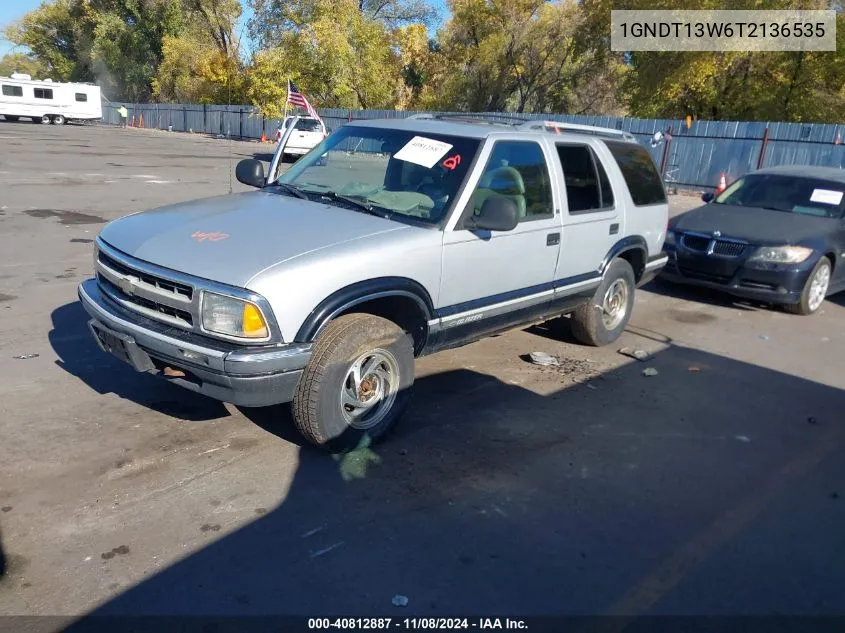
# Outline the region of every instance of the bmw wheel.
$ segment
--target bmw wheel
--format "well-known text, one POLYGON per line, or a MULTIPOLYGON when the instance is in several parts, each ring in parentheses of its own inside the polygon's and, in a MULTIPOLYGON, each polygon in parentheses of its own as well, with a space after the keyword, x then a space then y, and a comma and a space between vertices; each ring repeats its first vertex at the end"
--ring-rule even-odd
POLYGON ((821 306, 826 298, 829 287, 832 270, 830 260, 826 257, 822 257, 816 265, 810 275, 802 291, 801 298, 799 302, 795 304, 789 304, 784 307, 790 312, 801 315, 809 315, 815 313, 821 306))

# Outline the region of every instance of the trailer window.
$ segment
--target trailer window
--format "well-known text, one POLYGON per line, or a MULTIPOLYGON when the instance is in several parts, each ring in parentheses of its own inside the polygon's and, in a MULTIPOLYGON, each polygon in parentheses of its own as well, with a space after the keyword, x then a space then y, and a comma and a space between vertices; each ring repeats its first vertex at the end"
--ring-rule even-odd
POLYGON ((22 97, 22 86, 17 86, 2 84, 2 95, 7 96, 22 97))
POLYGON ((75 93, 75 100, 78 102, 87 102, 87 94, 83 93, 75 93))
POLYGON ((35 98, 46 99, 53 99, 53 89, 35 88, 34 93, 35 98))

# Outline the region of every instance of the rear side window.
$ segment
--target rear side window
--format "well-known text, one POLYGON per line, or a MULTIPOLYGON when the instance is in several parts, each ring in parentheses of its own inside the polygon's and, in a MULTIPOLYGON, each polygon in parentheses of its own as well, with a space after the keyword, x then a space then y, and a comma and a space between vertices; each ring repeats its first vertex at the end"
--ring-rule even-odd
POLYGON ((83 93, 75 93, 75 100, 78 102, 87 102, 87 94, 83 93))
POLYGON ((22 97, 22 87, 4 84, 2 86, 2 92, 3 96, 7 96, 22 97))
POLYGON ((35 98, 46 99, 53 99, 53 89, 35 88, 34 93, 35 98))
POLYGON ((602 210, 612 208, 614 204, 613 193, 605 170, 590 148, 584 145, 576 145, 562 144, 557 146, 557 151, 563 172, 567 194, 567 200, 570 213, 579 213, 602 210))
POLYGON ((611 152, 621 171, 636 206, 641 206, 662 203, 666 203, 666 195, 661 178, 648 152, 641 146, 637 144, 615 141, 605 141, 606 145, 611 152))

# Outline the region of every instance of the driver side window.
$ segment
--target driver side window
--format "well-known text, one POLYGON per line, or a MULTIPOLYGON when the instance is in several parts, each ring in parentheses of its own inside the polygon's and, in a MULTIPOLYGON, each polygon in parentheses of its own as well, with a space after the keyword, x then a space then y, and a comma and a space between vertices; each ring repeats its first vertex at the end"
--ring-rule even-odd
POLYGON ((495 144, 473 194, 465 216, 478 215, 484 202, 491 197, 505 197, 510 199, 516 204, 520 223, 540 219, 548 219, 553 217, 553 205, 550 179, 543 150, 538 143, 529 141, 499 141, 495 144))

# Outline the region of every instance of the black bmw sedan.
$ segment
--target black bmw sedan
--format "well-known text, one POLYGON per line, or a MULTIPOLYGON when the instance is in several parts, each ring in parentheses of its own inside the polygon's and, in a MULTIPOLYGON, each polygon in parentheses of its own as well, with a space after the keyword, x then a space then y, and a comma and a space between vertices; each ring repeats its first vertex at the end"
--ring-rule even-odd
POLYGON ((668 229, 664 248, 670 258, 660 277, 669 281, 719 289, 736 296, 780 305, 797 314, 811 314, 818 311, 826 296, 845 290, 845 170, 807 166, 781 166, 752 172, 738 179, 717 196, 707 193, 701 198, 708 203, 671 219, 668 229))

